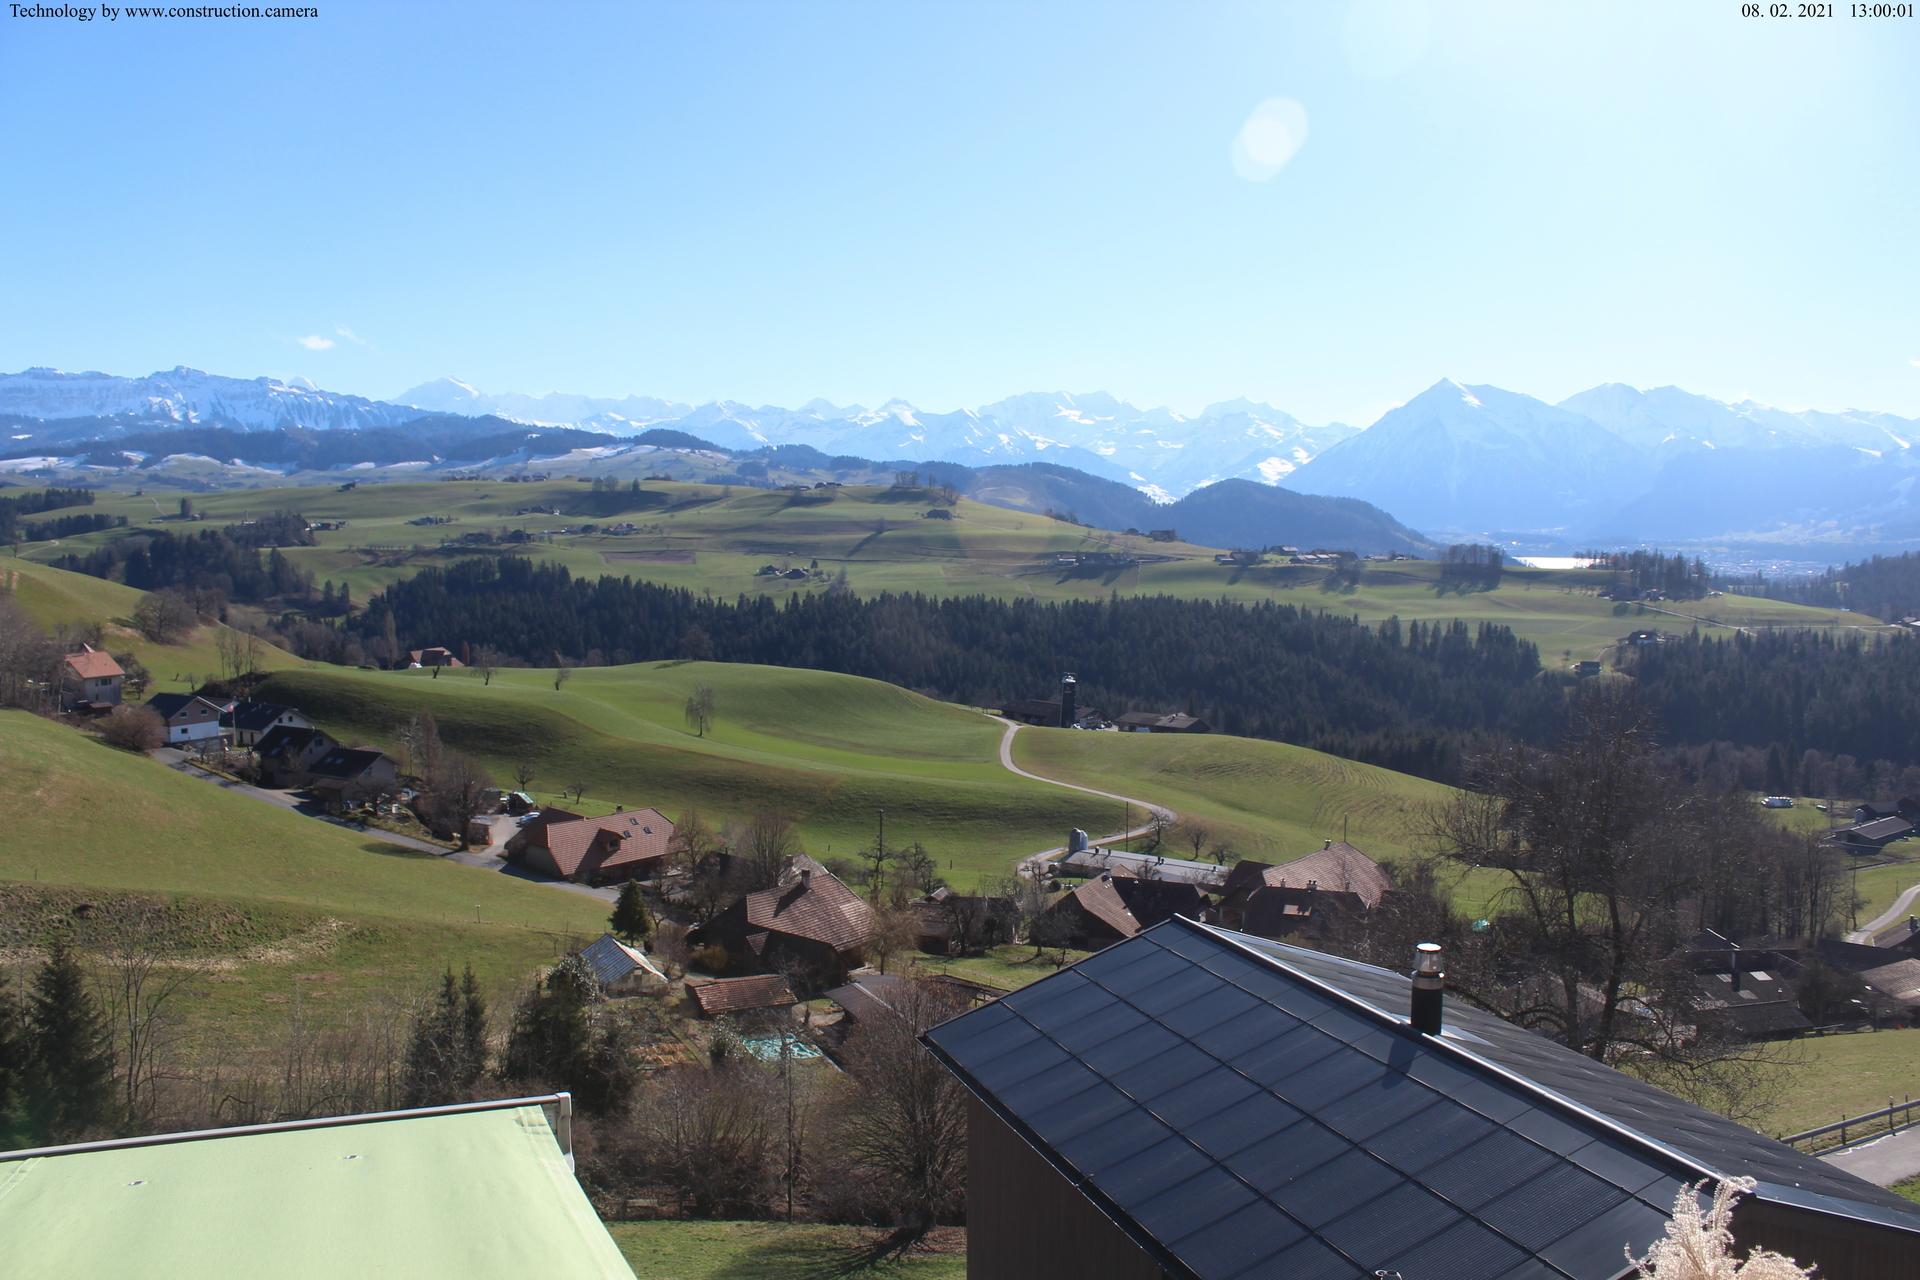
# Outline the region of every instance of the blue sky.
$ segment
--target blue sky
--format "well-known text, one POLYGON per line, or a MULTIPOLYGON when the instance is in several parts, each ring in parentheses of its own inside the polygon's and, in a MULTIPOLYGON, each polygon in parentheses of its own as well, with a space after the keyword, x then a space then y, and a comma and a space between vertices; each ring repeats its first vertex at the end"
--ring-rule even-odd
POLYGON ((568 391, 797 404, 813 397, 949 409, 1032 389, 1093 390, 1185 409, 1245 394, 1311 419, 1364 422, 1444 375, 1559 398, 1600 381, 1665 384, 1789 406, 1920 411, 1920 21, 1742 21, 1732 0, 1691 3, 1045 3, 366 4, 321 0, 316 21, 0 19, 0 364, 141 373, 182 363, 234 375, 302 375, 330 388, 382 396, 444 374, 496 391, 568 391))

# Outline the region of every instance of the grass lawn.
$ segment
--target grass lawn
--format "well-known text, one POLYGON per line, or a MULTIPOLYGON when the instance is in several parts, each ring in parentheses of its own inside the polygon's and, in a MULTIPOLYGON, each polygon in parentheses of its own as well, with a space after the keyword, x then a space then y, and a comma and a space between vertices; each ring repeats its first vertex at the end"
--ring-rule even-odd
POLYGON ((503 782, 523 759, 535 767, 534 791, 548 804, 573 782, 584 782, 591 812, 652 805, 676 820, 695 808, 715 827, 768 807, 794 815, 806 847, 817 856, 850 856, 872 842, 883 809, 889 845, 923 842, 957 886, 1008 873, 1019 856, 1063 843, 1070 828, 1094 826, 1106 816, 1092 797, 1008 774, 997 761, 1000 726, 978 713, 927 699, 885 683, 837 674, 750 665, 666 662, 577 670, 558 692, 550 671, 502 670, 489 686, 469 671, 376 673, 335 669, 285 672, 265 684, 259 696, 299 706, 330 732, 350 740, 391 745, 396 730, 419 708, 431 709, 446 743, 481 758, 503 782), (715 689, 717 721, 704 738, 687 728, 682 711, 688 695, 701 683, 715 689))
POLYGON ((343 1013, 384 998, 410 1000, 425 992, 441 970, 471 965, 487 987, 503 991, 605 927, 606 909, 598 900, 402 850, 180 774, 154 761, 106 747, 73 729, 20 712, 0 710, 0 791, 9 797, 5 839, 0 839, 0 878, 14 882, 0 898, 11 946, 45 943, 21 917, 55 920, 48 907, 85 901, 104 914, 125 894, 167 902, 191 926, 181 949, 214 965, 189 1013, 202 1027, 268 1033, 282 1025, 287 1006, 297 1001, 311 1014, 343 1013))
MULTIPOLYGON (((851 1227, 754 1221, 657 1221, 608 1223, 608 1229, 639 1280, 812 1280, 831 1275, 874 1238, 874 1233, 851 1227)), ((962 1232, 941 1232, 936 1252, 920 1253, 857 1273, 880 1280, 965 1280, 966 1262, 962 1232)))
POLYGON ((1920 1176, 1895 1183, 1890 1189, 1895 1193, 1920 1202, 1920 1176))
POLYGON ((1791 1083, 1784 1098, 1757 1128, 1776 1135, 1796 1133, 1878 1109, 1920 1093, 1920 1029, 1849 1033, 1809 1038, 1793 1042, 1786 1049, 1793 1062, 1783 1068, 1791 1083))
MULTIPOLYGON (((519 529, 542 537, 526 550, 589 578, 608 573, 731 596, 817 591, 843 569, 856 592, 911 591, 944 597, 981 594, 1002 598, 1098 599, 1110 592, 1289 603, 1361 617, 1499 622, 1537 644, 1549 667, 1605 655, 1620 635, 1639 626, 1673 630, 1775 627, 1886 631, 1877 619, 1736 595, 1646 608, 1599 599, 1588 571, 1510 567, 1494 591, 1443 591, 1435 562, 1368 563, 1356 589, 1331 590, 1325 569, 1279 564, 1237 569, 1213 563, 1214 548, 1083 528, 1036 515, 962 499, 950 520, 926 520, 927 496, 859 486, 802 495, 692 483, 648 483, 634 510, 590 515, 582 483, 566 479, 538 483, 489 481, 368 483, 353 489, 280 487, 193 494, 194 506, 211 521, 227 522, 290 509, 313 519, 345 519, 347 528, 318 534, 318 545, 285 553, 319 578, 349 585, 357 601, 425 565, 451 561, 440 544, 468 533, 519 529), (1096 573, 1055 566, 1053 555, 1074 550, 1117 550, 1144 558, 1134 567, 1096 573), (560 528, 630 520, 640 530, 627 536, 557 533, 560 528), (763 565, 808 568, 817 561, 823 575, 799 582, 757 575, 763 565), (423 515, 445 518, 448 524, 419 527, 408 522, 423 515), (532 506, 564 514, 514 514, 532 506)), ((135 527, 164 528, 172 499, 102 491, 92 511, 126 515, 135 527)), ((48 560, 124 534, 107 531, 61 542, 31 545, 26 554, 48 560)))
MULTIPOLYGON (((916 954, 911 958, 914 968, 926 974, 946 974, 1010 991, 1021 987, 1057 972, 1061 966, 1057 962, 1062 954, 1059 950, 1050 948, 1037 958, 1032 946, 1010 944, 992 948, 979 956, 953 957, 916 954)), ((1065 963, 1069 965, 1085 958, 1090 952, 1066 950, 1065 963)))

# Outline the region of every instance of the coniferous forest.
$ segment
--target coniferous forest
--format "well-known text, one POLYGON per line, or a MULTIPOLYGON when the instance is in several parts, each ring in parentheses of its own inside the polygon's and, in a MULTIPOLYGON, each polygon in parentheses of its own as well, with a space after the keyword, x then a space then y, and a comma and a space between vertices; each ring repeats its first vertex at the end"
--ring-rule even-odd
MULTIPOLYGON (((1496 624, 1363 623, 1295 606, 1116 596, 1100 602, 1048 602, 886 595, 864 599, 843 591, 726 601, 623 578, 575 579, 565 568, 506 556, 429 569, 384 591, 347 625, 367 653, 381 659, 390 634, 400 650, 432 644, 487 646, 512 659, 539 666, 565 661, 591 665, 683 658, 796 666, 878 678, 940 698, 985 705, 1054 694, 1060 672, 1077 674, 1080 704, 1113 716, 1128 710, 1190 710, 1221 732, 1292 742, 1430 778, 1458 781, 1466 755, 1493 737, 1546 742, 1572 679, 1543 669, 1536 648, 1496 624)), ((1920 765, 1920 720, 1899 710, 1920 705, 1920 645, 1840 640, 1817 634, 1741 634, 1730 638, 1680 637, 1637 651, 1629 664, 1673 748, 1717 743, 1790 762, 1844 753, 1867 772, 1920 765)))

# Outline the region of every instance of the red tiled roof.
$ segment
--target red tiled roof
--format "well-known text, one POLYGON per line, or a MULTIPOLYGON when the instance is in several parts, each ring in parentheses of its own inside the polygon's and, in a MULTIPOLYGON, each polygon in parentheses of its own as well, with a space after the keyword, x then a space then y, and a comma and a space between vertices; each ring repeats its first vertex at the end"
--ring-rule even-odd
POLYGON ((1141 926, 1120 896, 1110 875, 1103 875, 1085 883, 1073 891, 1071 896, 1083 910, 1115 931, 1122 938, 1131 938, 1140 931, 1141 926))
POLYGON ((801 875, 803 864, 791 866, 774 888, 746 895, 745 902, 748 923, 752 928, 818 941, 838 951, 849 951, 866 943, 874 933, 873 910, 830 872, 805 865, 806 875, 801 875))
POLYGON ((108 653, 86 646, 79 652, 65 655, 65 664, 81 679, 105 679, 125 676, 124 670, 108 653))
POLYGON ((775 974, 722 979, 688 979, 687 990, 704 1014, 709 1016, 794 1005, 798 1000, 783 976, 775 974))
POLYGON ((595 869, 620 866, 666 856, 675 825, 655 809, 646 808, 591 818, 570 815, 557 821, 549 817, 530 838, 546 847, 561 877, 572 877, 584 867, 595 869))
POLYGON ((1305 888, 1310 881, 1323 891, 1354 893, 1369 910, 1378 906, 1382 896, 1393 888, 1392 882, 1378 864, 1358 849, 1344 842, 1335 842, 1320 850, 1293 861, 1266 869, 1261 876, 1267 886, 1305 888))

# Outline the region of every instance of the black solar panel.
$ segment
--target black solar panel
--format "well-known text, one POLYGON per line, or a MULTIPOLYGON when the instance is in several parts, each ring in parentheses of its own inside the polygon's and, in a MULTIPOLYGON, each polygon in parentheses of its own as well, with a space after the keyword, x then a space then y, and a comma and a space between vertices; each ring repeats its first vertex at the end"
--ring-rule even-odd
MULTIPOLYGON (((1406 979, 1367 966, 1247 939, 1279 963, 1240 953, 1241 942, 1174 920, 929 1032, 928 1042, 1043 1153, 1154 1244, 1171 1273, 1213 1280, 1368 1276, 1394 1269, 1412 1280, 1612 1277, 1624 1267, 1623 1248, 1642 1251, 1661 1234, 1673 1193, 1695 1172, 1689 1164, 1411 1030, 1387 1014, 1407 1002, 1406 979)), ((1464 1049, 1572 1098, 1591 1097, 1619 1074, 1485 1015, 1449 1008, 1464 1049)), ((1659 1136, 1678 1146, 1711 1137, 1722 1153, 1736 1147, 1726 1123, 1637 1082, 1626 1083, 1624 1110, 1672 1125, 1659 1136)), ((1751 1135, 1762 1175, 1806 1162, 1751 1135)), ((1814 1169, 1815 1191, 1854 1186, 1848 1178, 1814 1169)))

